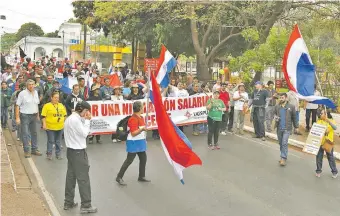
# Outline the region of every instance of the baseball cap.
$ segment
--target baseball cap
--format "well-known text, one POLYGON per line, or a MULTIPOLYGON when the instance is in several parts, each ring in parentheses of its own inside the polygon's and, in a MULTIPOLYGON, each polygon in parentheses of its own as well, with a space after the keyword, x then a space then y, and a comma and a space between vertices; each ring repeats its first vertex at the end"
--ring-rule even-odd
POLYGON ((256 80, 255 85, 262 85, 262 82, 261 81, 257 81, 256 80))

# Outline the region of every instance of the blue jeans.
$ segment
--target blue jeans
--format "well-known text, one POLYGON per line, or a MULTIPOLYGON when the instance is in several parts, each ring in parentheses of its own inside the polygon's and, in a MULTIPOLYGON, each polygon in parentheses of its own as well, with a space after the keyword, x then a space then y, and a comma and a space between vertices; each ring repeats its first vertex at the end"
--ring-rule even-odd
MULTIPOLYGON (((317 165, 316 173, 320 173, 322 172, 323 158, 324 154, 324 150, 321 146, 316 157, 316 167, 317 165)), ((327 160, 328 158, 329 165, 333 174, 337 174, 338 172, 335 161, 333 153, 334 147, 329 154, 326 151, 327 160)))
POLYGON ((200 125, 201 124, 194 124, 193 127, 193 133, 196 133, 194 132, 199 133, 200 125))
POLYGON ((23 144, 24 152, 29 152, 31 148, 32 153, 38 149, 37 144, 37 124, 36 126, 37 120, 37 114, 25 114, 21 113, 20 115, 21 127, 21 136, 23 144), (30 140, 31 142, 31 147, 30 144, 30 140))
POLYGON ((202 123, 201 125, 200 123, 199 129, 200 127, 200 132, 203 133, 207 133, 208 131, 208 124, 206 123, 202 123))
POLYGON ((1 107, 1 125, 3 128, 7 126, 8 114, 8 107, 4 106, 6 107, 1 107))
POLYGON ((286 130, 282 130, 278 129, 277 132, 278 139, 280 147, 280 154, 281 158, 286 160, 288 155, 288 140, 291 132, 286 130))
POLYGON ((299 124, 299 116, 300 112, 298 111, 296 111, 296 119, 298 126, 299 124))
POLYGON ((46 130, 47 138, 47 154, 52 154, 53 146, 54 144, 55 146, 55 152, 56 156, 60 156, 61 152, 61 139, 62 131, 64 130, 46 130))

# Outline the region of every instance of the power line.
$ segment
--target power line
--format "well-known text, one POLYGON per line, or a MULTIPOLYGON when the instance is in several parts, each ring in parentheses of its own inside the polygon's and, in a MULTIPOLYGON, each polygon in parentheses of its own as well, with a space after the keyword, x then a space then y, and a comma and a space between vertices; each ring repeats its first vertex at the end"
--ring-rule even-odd
POLYGON ((56 20, 59 18, 49 17, 39 17, 32 15, 25 14, 11 9, 5 9, 8 10, 14 13, 20 14, 27 17, 39 19, 51 19, 56 20))

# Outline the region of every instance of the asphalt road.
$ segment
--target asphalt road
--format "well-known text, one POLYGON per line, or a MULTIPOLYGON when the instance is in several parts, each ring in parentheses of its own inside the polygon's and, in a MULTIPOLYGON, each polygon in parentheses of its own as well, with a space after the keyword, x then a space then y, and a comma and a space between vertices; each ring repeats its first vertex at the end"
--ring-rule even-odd
MULTIPOLYGON (((137 182, 138 172, 138 156, 130 167, 124 177, 127 187, 120 187, 115 181, 115 177, 126 156, 124 143, 112 143, 109 136, 103 136, 103 144, 94 144, 88 145, 88 154, 90 162, 90 173, 93 205, 99 208, 97 216, 223 216, 231 215, 244 216, 307 215, 340 216, 340 179, 332 179, 327 159, 324 160, 324 171, 321 178, 316 178, 314 174, 315 166, 315 157, 290 149, 287 167, 278 166, 279 154, 279 149, 277 145, 269 141, 263 142, 251 138, 247 135, 241 137, 230 135, 220 137, 221 150, 208 150, 206 143, 206 134, 198 137, 189 136, 195 151, 201 158, 203 162, 203 167, 192 167, 184 171, 185 186, 181 184, 175 175, 164 154, 159 142, 149 139, 148 148, 147 177, 153 181, 149 183, 143 183, 137 182)), ((68 211, 63 210, 64 191, 67 163, 67 159, 49 161, 43 157, 33 157, 47 189, 52 195, 62 215, 79 215, 79 208, 68 211)), ((46 135, 42 130, 39 136, 39 144, 42 152, 46 150, 46 135)), ((76 189, 76 201, 80 203, 78 189, 76 189)))

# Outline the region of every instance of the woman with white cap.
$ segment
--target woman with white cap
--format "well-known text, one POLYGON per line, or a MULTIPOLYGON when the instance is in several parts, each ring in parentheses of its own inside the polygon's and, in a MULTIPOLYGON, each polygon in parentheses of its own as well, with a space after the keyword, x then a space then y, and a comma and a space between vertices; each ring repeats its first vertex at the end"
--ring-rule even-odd
POLYGON ((113 89, 113 95, 111 96, 111 100, 114 101, 120 101, 124 100, 122 94, 122 87, 120 86, 114 86, 113 89))

